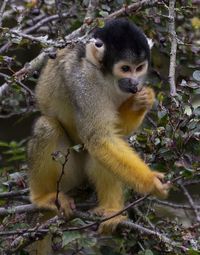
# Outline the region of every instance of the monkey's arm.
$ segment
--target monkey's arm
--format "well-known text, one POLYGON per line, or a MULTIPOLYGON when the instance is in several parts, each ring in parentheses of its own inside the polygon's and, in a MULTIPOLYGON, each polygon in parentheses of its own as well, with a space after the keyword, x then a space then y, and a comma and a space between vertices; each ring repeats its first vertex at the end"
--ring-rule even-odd
POLYGON ((132 96, 121 105, 119 109, 119 127, 122 134, 127 135, 136 130, 141 124, 142 123, 145 116, 149 109, 152 107, 155 97, 154 91, 150 88, 143 88, 141 91, 132 96))
MULTIPOLYGON (((164 184, 159 180, 163 178, 163 173, 153 172, 150 169, 138 155, 129 146, 117 133, 115 122, 117 117, 113 115, 113 110, 103 102, 100 102, 101 98, 95 101, 97 105, 93 107, 91 112, 91 107, 85 107, 85 112, 83 109, 84 105, 77 108, 76 117, 79 133, 80 136, 84 144, 90 155, 94 157, 99 163, 118 177, 118 179, 134 188, 140 193, 146 194, 151 193, 160 196, 166 196, 169 186, 170 185, 164 184)), ((90 100, 89 96, 88 100, 90 100)), ((96 178, 98 178, 97 174, 96 178)))
POLYGON ((128 145, 128 144, 116 135, 115 136, 114 131, 108 135, 101 134, 99 137, 93 137, 90 142, 85 144, 86 147, 91 155, 95 157, 100 163, 117 176, 120 180, 134 188, 138 192, 144 194, 150 193, 161 197, 165 197, 169 188, 167 184, 162 184, 160 180, 164 177, 162 173, 155 172, 151 171, 147 165, 143 161, 128 145))

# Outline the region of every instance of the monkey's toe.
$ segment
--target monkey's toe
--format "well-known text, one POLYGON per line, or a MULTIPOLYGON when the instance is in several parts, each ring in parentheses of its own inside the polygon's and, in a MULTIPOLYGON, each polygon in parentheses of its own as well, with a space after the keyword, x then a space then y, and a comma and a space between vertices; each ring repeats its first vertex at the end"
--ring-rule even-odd
MULTIPOLYGON (((111 234, 115 232, 118 225, 120 223, 126 220, 127 218, 127 216, 126 216, 121 215, 117 216, 109 220, 107 220, 101 223, 98 229, 98 233, 102 234, 107 235, 111 234)), ((106 214, 106 218, 107 217, 111 216, 110 212, 109 214, 106 214)), ((114 214, 114 213, 115 212, 111 213, 114 214)))
POLYGON ((91 213, 96 215, 97 216, 102 217, 100 216, 104 216, 105 210, 105 208, 100 206, 96 207, 90 210, 91 213))
POLYGON ((38 198, 32 197, 32 201, 37 207, 51 210, 56 212, 56 213, 64 215, 66 217, 70 217, 73 213, 73 211, 75 208, 74 200, 66 195, 62 192, 59 192, 58 197, 56 192, 52 192, 54 193, 49 193, 45 195, 40 196, 36 197, 38 198))
POLYGON ((61 191, 58 197, 58 201, 56 203, 55 201, 55 206, 57 203, 57 209, 59 213, 63 215, 67 218, 68 218, 73 215, 73 211, 75 208, 75 204, 73 198, 69 197, 63 193, 61 191))

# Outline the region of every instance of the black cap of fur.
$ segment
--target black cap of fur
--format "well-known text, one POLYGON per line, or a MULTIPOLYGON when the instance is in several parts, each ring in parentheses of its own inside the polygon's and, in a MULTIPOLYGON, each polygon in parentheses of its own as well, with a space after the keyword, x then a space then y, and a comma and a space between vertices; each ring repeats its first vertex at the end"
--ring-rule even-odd
POLYGON ((125 60, 129 54, 131 59, 133 55, 133 60, 138 61, 136 60, 147 59, 149 62, 150 56, 150 49, 146 38, 142 31, 135 25, 126 19, 118 19, 107 22, 103 28, 97 28, 94 34, 94 38, 98 38, 102 40, 106 45, 106 49, 102 63, 103 65, 103 69, 110 72, 113 66, 113 64, 120 60, 125 60))

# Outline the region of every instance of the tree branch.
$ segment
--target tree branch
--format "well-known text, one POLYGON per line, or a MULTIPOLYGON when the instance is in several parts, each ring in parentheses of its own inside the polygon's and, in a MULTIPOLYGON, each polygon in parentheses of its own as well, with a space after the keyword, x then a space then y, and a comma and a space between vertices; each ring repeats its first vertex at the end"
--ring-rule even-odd
POLYGON ((171 39, 171 43, 170 60, 169 75, 170 93, 171 96, 175 96, 177 94, 176 89, 175 77, 176 63, 176 58, 177 44, 177 40, 175 28, 175 2, 177 1, 173 0, 170 0, 169 3, 169 32, 171 39))
POLYGON ((91 24, 93 20, 95 17, 95 15, 96 9, 99 3, 99 0, 90 0, 88 5, 87 12, 85 16, 84 22, 88 24, 91 24))
POLYGON ((200 216, 198 211, 195 205, 193 200, 188 191, 183 184, 179 184, 179 185, 187 198, 192 210, 193 210, 194 213, 196 217, 197 222, 200 222, 200 216))
POLYGON ((3 15, 4 11, 9 0, 4 0, 1 6, 0 13, 0 27, 2 27, 2 23, 3 15))
POLYGON ((28 188, 26 189, 21 190, 17 191, 13 191, 9 192, 0 193, 0 199, 4 198, 8 198, 16 196, 25 195, 29 193, 29 189, 28 188))

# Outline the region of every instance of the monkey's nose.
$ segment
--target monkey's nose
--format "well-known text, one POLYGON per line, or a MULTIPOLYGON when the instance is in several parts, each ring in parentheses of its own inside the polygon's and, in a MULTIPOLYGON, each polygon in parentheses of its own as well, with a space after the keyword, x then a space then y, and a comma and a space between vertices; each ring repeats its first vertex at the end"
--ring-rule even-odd
POLYGON ((138 80, 134 79, 130 79, 130 82, 133 87, 137 87, 139 83, 138 80))

